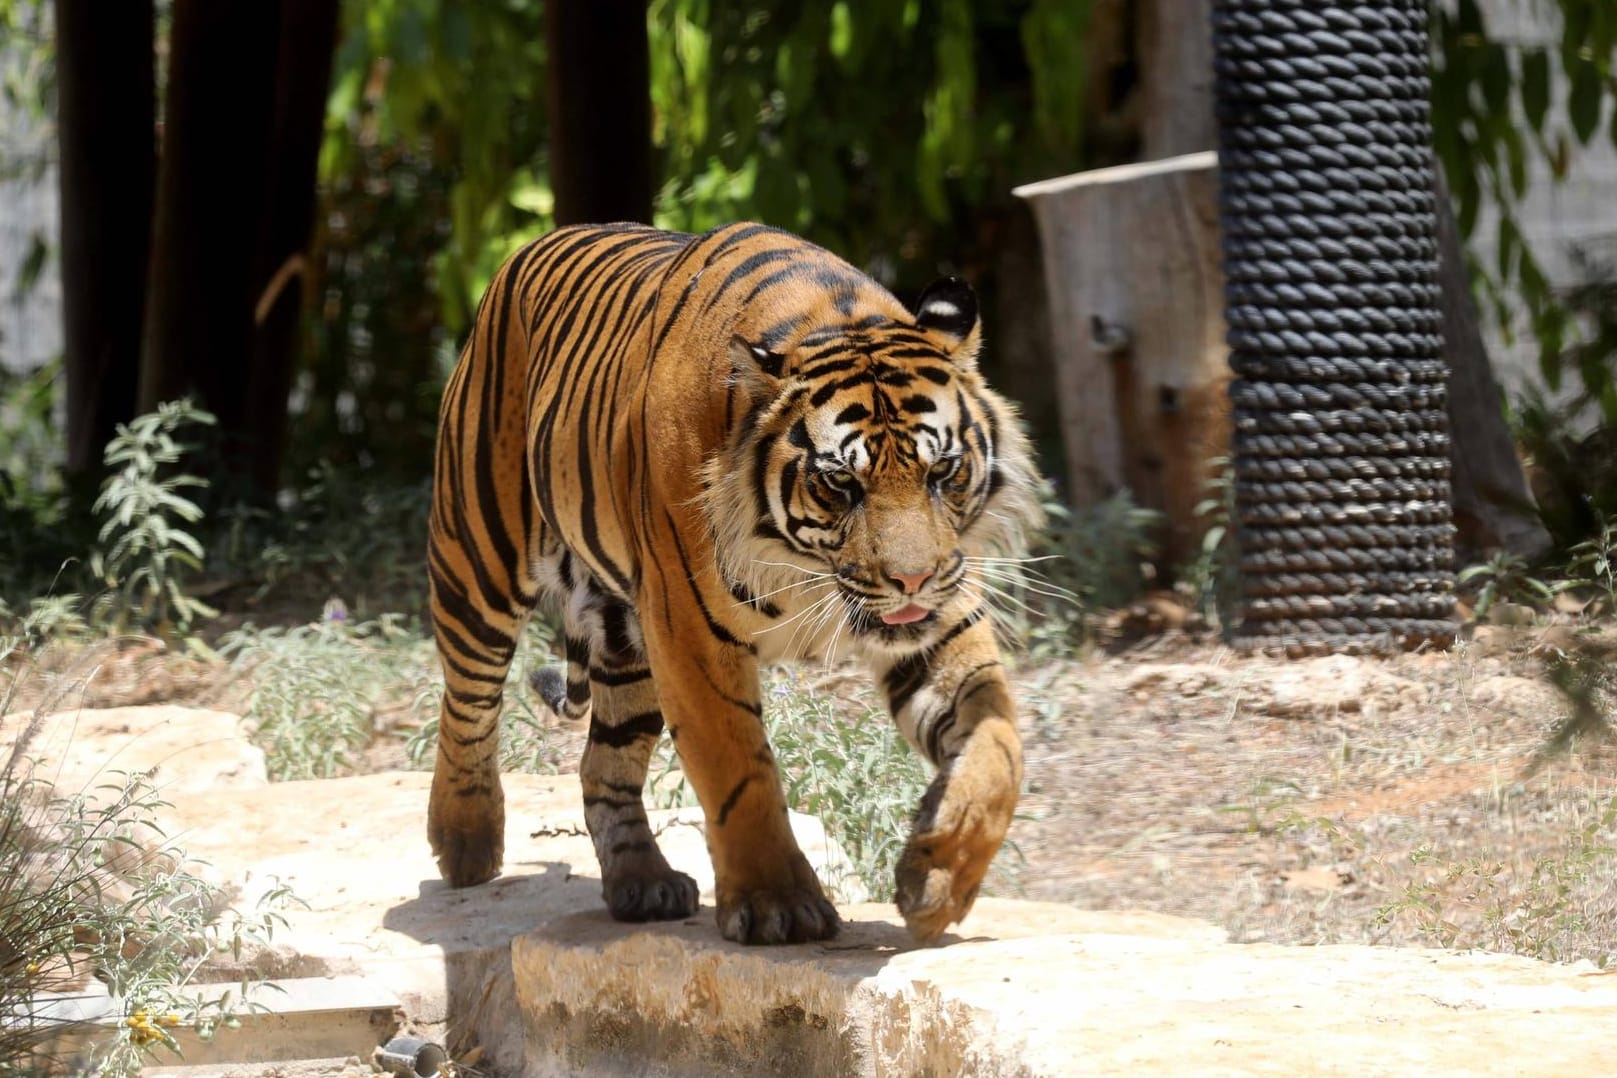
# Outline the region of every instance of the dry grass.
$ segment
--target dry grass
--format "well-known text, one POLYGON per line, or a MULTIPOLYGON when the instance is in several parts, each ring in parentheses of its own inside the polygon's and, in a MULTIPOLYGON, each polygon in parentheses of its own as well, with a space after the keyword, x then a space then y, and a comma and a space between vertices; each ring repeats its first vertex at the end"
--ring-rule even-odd
POLYGON ((1478 648, 1380 661, 1337 658, 1292 662, 1235 656, 1223 648, 1164 644, 1158 653, 1045 666, 1022 677, 1030 721, 1028 818, 1012 832, 1026 860, 1001 886, 1029 896, 1100 908, 1146 908, 1214 920, 1240 939, 1306 944, 1348 942, 1475 947, 1607 964, 1617 955, 1615 750, 1608 744, 1580 744, 1528 777, 1528 764, 1564 712, 1564 701, 1544 679, 1525 638, 1521 648, 1483 656, 1478 648))

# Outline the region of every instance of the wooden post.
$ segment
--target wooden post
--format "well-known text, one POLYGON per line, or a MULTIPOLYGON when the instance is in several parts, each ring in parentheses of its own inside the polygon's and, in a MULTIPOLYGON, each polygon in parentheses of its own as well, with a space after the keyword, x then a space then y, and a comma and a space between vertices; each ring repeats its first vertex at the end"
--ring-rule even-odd
POLYGON ((1052 348, 1072 504, 1085 505, 1128 487, 1138 503, 1166 515, 1158 567, 1170 571, 1195 551, 1203 529, 1193 510, 1205 496, 1211 461, 1228 455, 1230 440, 1227 355, 1217 227, 1216 154, 1207 152, 1093 171, 1018 187, 1013 193, 1031 203, 1040 232, 1051 311, 1052 348))

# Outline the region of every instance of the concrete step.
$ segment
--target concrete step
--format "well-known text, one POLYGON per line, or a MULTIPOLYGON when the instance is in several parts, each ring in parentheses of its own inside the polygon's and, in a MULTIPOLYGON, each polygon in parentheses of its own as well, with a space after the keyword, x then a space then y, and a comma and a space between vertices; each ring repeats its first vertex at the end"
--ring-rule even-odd
MULTIPOLYGON (((295 978, 250 983, 244 996, 237 984, 192 985, 179 994, 205 1004, 227 996, 234 1023, 220 1026, 206 1039, 194 1028, 151 1017, 176 1043, 184 1068, 357 1056, 368 1059, 374 1046, 394 1036, 406 1018, 398 995, 372 978, 358 975, 339 975, 327 977, 295 978)), ((126 1023, 125 1011, 106 995, 54 994, 38 998, 33 1013, 37 1022, 59 1025, 64 1031, 58 1050, 69 1054, 85 1043, 102 1040, 109 1030, 126 1023)))

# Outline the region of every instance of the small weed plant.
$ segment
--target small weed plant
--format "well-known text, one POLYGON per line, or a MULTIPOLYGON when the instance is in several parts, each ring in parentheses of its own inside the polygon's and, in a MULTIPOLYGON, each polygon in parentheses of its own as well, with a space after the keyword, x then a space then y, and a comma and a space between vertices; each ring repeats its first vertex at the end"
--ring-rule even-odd
POLYGON ((1204 530, 1197 550, 1176 573, 1176 586, 1190 607, 1209 622, 1224 625, 1230 624, 1239 598, 1239 570, 1231 524, 1235 515, 1235 485, 1233 468, 1228 458, 1218 458, 1208 463, 1213 475, 1208 484, 1208 496, 1195 506, 1194 515, 1204 530))
POLYGON ((286 595, 341 594, 356 617, 368 619, 393 611, 418 612, 426 607, 424 563, 431 483, 384 483, 369 475, 346 473, 325 465, 311 469, 299 484, 283 492, 275 513, 256 507, 232 507, 221 510, 219 534, 208 553, 219 564, 257 581, 253 602, 286 595))
POLYGON ((1029 619, 1027 641, 1034 657, 1067 656, 1085 639, 1086 614, 1121 608, 1140 596, 1152 574, 1150 563, 1156 551, 1155 532, 1161 525, 1161 513, 1138 505, 1126 490, 1094 505, 1073 510, 1049 493, 1043 501, 1049 523, 1044 535, 1035 544, 1029 566, 1036 566, 1037 615, 1029 619))
POLYGON ((203 510, 182 492, 207 485, 201 477, 171 472, 187 450, 177 437, 184 428, 215 423, 213 417, 185 401, 170 402, 120 427, 104 453, 110 474, 93 508, 101 522, 91 568, 107 588, 107 618, 115 629, 142 628, 185 634, 196 618, 214 616, 214 610, 184 589, 185 575, 201 569, 205 550, 194 529, 202 519, 203 510))
POLYGON ((1485 619, 1496 603, 1510 602, 1533 606, 1551 603, 1559 592, 1566 590, 1567 584, 1561 581, 1545 581, 1535 574, 1524 558, 1507 551, 1497 551, 1485 562, 1466 567, 1457 575, 1459 585, 1476 587, 1474 610, 1477 620, 1485 619))
MULTIPOLYGON (((237 1022, 249 985, 220 981, 219 959, 228 955, 239 965, 244 945, 269 942, 291 897, 283 887, 269 889, 249 914, 229 910, 219 890, 186 869, 187 858, 163 833, 157 819, 165 806, 147 775, 108 773, 94 789, 64 794, 36 778, 28 751, 39 720, 22 720, 10 711, 15 678, 0 701, 0 726, 25 723, 0 761, 0 1076, 66 1073, 135 1076, 146 1062, 176 1063, 177 1035, 183 1030, 204 1039, 237 1022)), ((14 639, 0 639, 0 659, 16 662, 20 644, 14 639)))
POLYGON ((1594 535, 1570 548, 1567 576, 1574 586, 1587 589, 1604 612, 1610 613, 1617 610, 1617 523, 1603 516, 1598 519, 1594 535))

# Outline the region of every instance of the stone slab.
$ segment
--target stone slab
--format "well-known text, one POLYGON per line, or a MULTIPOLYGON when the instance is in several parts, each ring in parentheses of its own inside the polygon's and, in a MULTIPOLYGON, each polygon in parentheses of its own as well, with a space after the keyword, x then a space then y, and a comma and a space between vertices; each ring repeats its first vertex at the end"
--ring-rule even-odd
POLYGON ((242 718, 227 712, 172 706, 134 706, 113 708, 69 710, 42 716, 30 734, 31 713, 18 713, 0 717, 0 760, 9 758, 12 747, 27 734, 22 756, 35 762, 34 776, 50 782, 64 796, 89 791, 101 784, 118 781, 119 774, 147 773, 162 796, 264 787, 269 784, 264 753, 248 740, 242 718))
MULTIPOLYGON (((495 1059, 517 1050, 519 1030, 510 976, 511 939, 569 913, 604 910, 594 849, 586 833, 576 776, 505 775, 507 826, 504 874, 487 884, 455 891, 440 879, 425 836, 429 773, 388 772, 351 778, 280 783, 225 793, 175 796, 162 821, 171 839, 200 863, 196 870, 226 887, 238 909, 251 909, 274 888, 288 886, 299 901, 281 910, 287 922, 252 965, 257 975, 277 977, 364 973, 395 991, 416 1023, 443 1028, 452 1047, 480 1046, 495 1059)), ((712 871, 698 809, 652 812, 652 824, 671 863, 696 878, 705 904, 690 923, 713 933, 712 871)), ((825 879, 844 878, 841 900, 864 898, 841 852, 812 817, 793 814, 793 827, 805 852, 825 879)))
MULTIPOLYGON (((236 1025, 220 1028, 207 1040, 185 1025, 168 1028, 181 1053, 182 1068, 194 1075, 196 1068, 238 1063, 264 1063, 368 1054, 374 1045, 389 1038, 399 1029, 403 1016, 401 1003, 386 987, 365 976, 344 976, 286 979, 249 985, 244 997, 231 986, 199 985, 181 991, 202 1002, 214 1000, 223 992, 231 989, 236 1025)), ((33 1013, 40 1018, 59 1021, 73 1031, 58 1049, 68 1049, 79 1039, 96 1037, 95 1027, 121 1023, 123 1013, 106 996, 64 995, 38 1000, 33 1013)))
POLYGON ((1617 1029, 1617 975, 1508 956, 1360 946, 1291 947, 1226 943, 1221 932, 1196 922, 986 899, 941 947, 914 948, 888 906, 846 907, 847 929, 835 943, 770 949, 739 948, 689 924, 627 930, 592 912, 566 917, 515 941, 512 966, 525 1026, 526 1075, 690 1075, 788 1073, 795 1075, 1410 1075, 1559 1075, 1608 1073, 1611 1029, 1617 1029))

